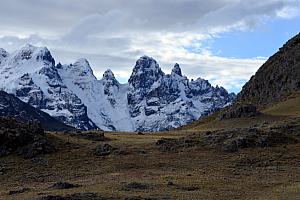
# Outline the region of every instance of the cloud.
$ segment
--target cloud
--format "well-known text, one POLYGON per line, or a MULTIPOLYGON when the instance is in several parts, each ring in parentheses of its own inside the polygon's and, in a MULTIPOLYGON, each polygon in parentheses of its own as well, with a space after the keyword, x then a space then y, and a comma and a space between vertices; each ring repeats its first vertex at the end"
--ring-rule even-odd
POLYGON ((264 62, 266 58, 250 58, 246 59, 226 58, 213 54, 207 41, 212 40, 225 32, 248 30, 267 20, 279 18, 289 19, 298 15, 299 11, 300 0, 266 0, 262 1, 252 0, 243 1, 239 0, 216 0, 212 1, 196 0, 132 0, 128 1, 118 0, 103 1, 95 0, 84 1, 80 0, 10 0, 1 3, 0 12, 1 23, 0 28, 0 46, 10 51, 15 50, 26 43, 42 46, 47 46, 52 52, 57 61, 69 64, 79 57, 86 57, 93 67, 97 76, 101 77, 103 71, 107 68, 111 68, 119 79, 126 80, 129 76, 137 58, 145 54, 154 57, 165 71, 169 72, 175 62, 180 63, 185 74, 193 78, 200 76, 231 90, 237 90, 258 68, 264 62))

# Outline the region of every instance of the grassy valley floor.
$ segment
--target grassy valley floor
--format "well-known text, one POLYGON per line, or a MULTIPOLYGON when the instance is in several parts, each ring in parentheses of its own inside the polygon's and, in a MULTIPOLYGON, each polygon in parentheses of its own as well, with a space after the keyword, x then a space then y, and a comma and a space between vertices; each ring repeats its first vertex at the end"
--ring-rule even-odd
MULTIPOLYGON (((42 199, 50 195, 64 196, 81 193, 81 197, 76 199, 97 199, 85 193, 97 194, 99 199, 229 199, 300 199, 300 143, 279 145, 272 147, 258 148, 260 147, 245 148, 232 153, 225 152, 217 148, 210 148, 204 145, 196 145, 174 151, 162 151, 156 143, 162 138, 178 138, 189 135, 200 135, 209 130, 249 127, 263 123, 269 126, 291 119, 300 121, 298 113, 295 109, 281 111, 283 104, 265 110, 262 115, 252 118, 236 119, 220 121, 211 117, 194 123, 176 131, 146 134, 128 133, 104 133, 110 141, 94 141, 67 134, 55 132, 48 133, 48 137, 57 148, 57 152, 32 159, 24 159, 16 154, 0 158, 0 199, 24 200, 29 199, 42 199), (107 156, 94 156, 94 150, 97 145, 106 143, 117 149, 107 156), (77 185, 77 187, 66 189, 52 188, 53 184, 61 181, 65 181, 77 185)), ((300 108, 299 101, 291 100, 294 108, 300 108)))

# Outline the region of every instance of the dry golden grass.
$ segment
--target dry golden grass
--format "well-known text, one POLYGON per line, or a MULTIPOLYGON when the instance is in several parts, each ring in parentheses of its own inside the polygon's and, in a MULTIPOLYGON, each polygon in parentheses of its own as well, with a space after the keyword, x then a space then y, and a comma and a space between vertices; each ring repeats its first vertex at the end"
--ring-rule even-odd
MULTIPOLYGON (((274 115, 275 111, 266 111, 264 115, 250 119, 238 119, 221 121, 215 120, 214 116, 208 117, 204 121, 196 122, 179 130, 141 135, 134 133, 104 133, 111 140, 106 142, 93 142, 85 139, 81 139, 60 133, 49 133, 49 138, 59 150, 55 153, 42 156, 34 160, 25 160, 16 155, 0 158, 0 165, 6 168, 4 175, 0 175, 0 199, 26 200, 48 195, 61 195, 88 192, 97 193, 107 199, 123 199, 136 196, 161 199, 218 199, 222 200, 241 199, 300 199, 300 144, 296 144, 269 148, 254 148, 244 149, 236 153, 225 153, 213 149, 209 149, 199 146, 191 148, 181 152, 161 152, 155 144, 161 137, 176 138, 207 130, 224 129, 232 127, 245 127, 267 121, 271 123, 279 122, 288 117, 285 113, 283 116, 274 115), (93 155, 92 151, 99 144, 107 143, 124 151, 126 154, 116 155, 112 154, 103 158, 93 155), (61 180, 81 185, 77 188, 63 190, 51 189, 52 184, 61 180), (145 184, 150 188, 141 190, 135 189, 127 191, 123 189, 125 185, 133 182, 145 184), (25 187, 31 189, 27 192, 8 196, 8 192, 17 187, 25 187), (170 181, 175 185, 167 185, 170 181)), ((275 110, 280 110, 280 105, 275 110)))
POLYGON ((283 116, 300 116, 300 93, 296 93, 288 98, 287 100, 274 105, 262 111, 264 113, 272 115, 283 116))

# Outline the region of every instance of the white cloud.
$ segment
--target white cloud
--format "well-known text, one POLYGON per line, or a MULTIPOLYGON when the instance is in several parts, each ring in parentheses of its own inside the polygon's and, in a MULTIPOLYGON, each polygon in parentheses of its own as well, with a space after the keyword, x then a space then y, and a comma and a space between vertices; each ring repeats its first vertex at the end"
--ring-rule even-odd
POLYGON ((103 1, 93 0, 84 1, 80 0, 42 0, 38 1, 32 0, 11 0, 3 2, 0 8, 0 18, 4 19, 0 25, 0 46, 10 51, 15 50, 26 43, 48 46, 57 60, 66 63, 74 62, 76 58, 85 57, 89 60, 93 67, 97 76, 101 77, 103 71, 107 68, 111 68, 118 77, 123 80, 129 77, 136 59, 144 54, 154 57, 166 72, 170 71, 175 62, 180 63, 183 71, 188 77, 195 78, 199 76, 211 80, 213 84, 218 84, 232 90, 240 87, 258 68, 264 62, 266 58, 251 58, 247 59, 227 58, 212 54, 205 41, 214 39, 219 33, 249 29, 267 19, 282 18, 290 18, 296 16, 299 11, 300 0, 266 0, 262 1, 252 0, 243 1, 239 0, 216 0, 212 1, 192 0, 132 0, 128 1, 118 0, 103 1), (191 47, 193 51, 186 49, 191 47))

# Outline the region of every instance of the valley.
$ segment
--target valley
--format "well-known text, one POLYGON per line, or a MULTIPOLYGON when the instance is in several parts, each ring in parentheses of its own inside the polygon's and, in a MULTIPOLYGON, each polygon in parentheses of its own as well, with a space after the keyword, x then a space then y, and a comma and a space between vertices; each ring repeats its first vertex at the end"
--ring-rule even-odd
POLYGON ((0 105, 0 199, 10 200, 140 200, 181 199, 230 200, 234 199, 253 200, 299 200, 300 195, 300 33, 285 44, 258 69, 237 95, 230 93, 222 87, 212 85, 205 79, 190 80, 182 74, 179 64, 175 64, 170 74, 165 74, 154 59, 145 55, 138 59, 127 84, 119 84, 111 70, 107 70, 100 81, 95 77, 87 59, 80 59, 69 65, 57 64, 48 49, 28 45, 11 54, 0 48, 0 80, 1 84, 0 105))
MULTIPOLYGON (((77 194, 77 199, 226 199, 297 199, 300 194, 300 143, 282 144, 266 147, 253 147, 240 149, 236 152, 226 152, 221 149, 207 146, 202 143, 201 138, 208 131, 222 130, 236 128, 244 128, 264 124, 269 127, 291 121, 295 124, 296 130, 300 131, 300 116, 292 110, 285 109, 288 105, 299 108, 300 102, 292 99, 284 103, 280 103, 261 111, 263 115, 251 118, 230 119, 221 121, 213 117, 192 124, 175 131, 142 134, 134 133, 105 132, 106 141, 93 141, 64 133, 60 132, 48 132, 47 137, 54 144, 58 151, 54 153, 26 160, 16 155, 1 158, 0 199, 56 199, 52 196, 58 196, 62 199, 68 199, 68 195, 77 194), (194 145, 181 147, 177 149, 162 151, 157 143, 162 138, 178 139, 183 137, 192 138, 198 138, 199 142, 194 145), (96 147, 104 144, 108 144, 115 148, 108 156, 98 156, 93 153, 96 147), (53 183, 64 181, 78 185, 78 187, 67 189, 58 189, 52 188, 53 183), (29 188, 25 192, 9 195, 9 191, 17 190, 16 188, 29 188), (285 113, 281 115, 277 114, 279 109, 284 109, 285 113)), ((299 140, 299 131, 294 137, 299 140)))

